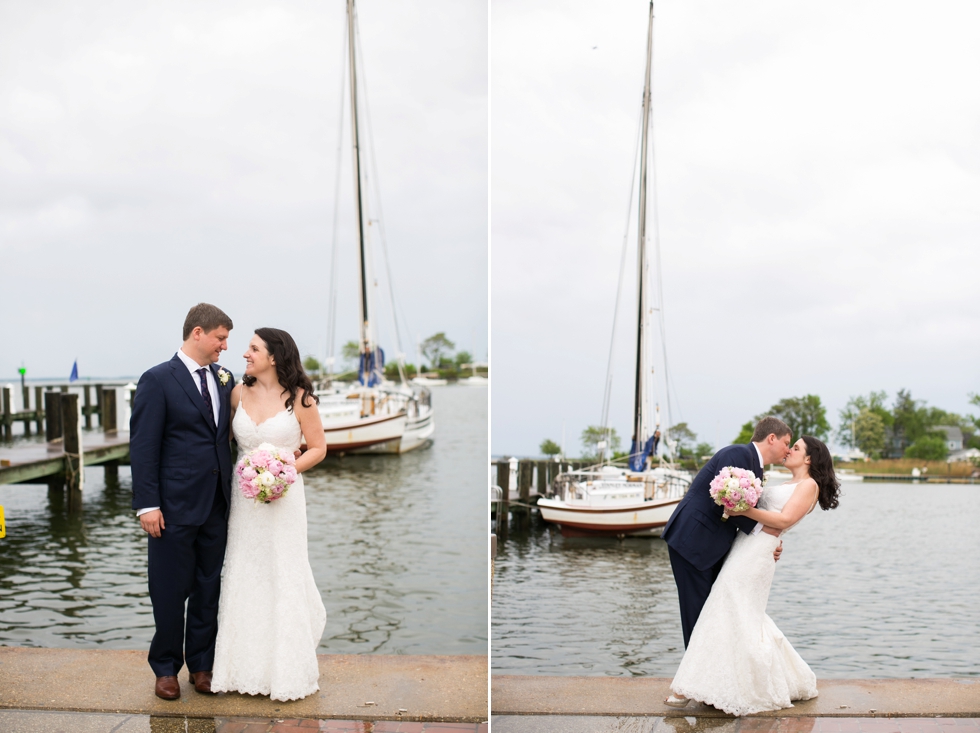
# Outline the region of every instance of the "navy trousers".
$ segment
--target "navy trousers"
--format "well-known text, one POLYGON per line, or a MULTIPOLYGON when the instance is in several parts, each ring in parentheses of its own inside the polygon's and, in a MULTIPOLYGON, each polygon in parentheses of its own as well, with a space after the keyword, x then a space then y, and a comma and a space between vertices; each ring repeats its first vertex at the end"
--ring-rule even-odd
POLYGON ((214 660, 221 572, 227 537, 227 505, 219 479, 211 511, 205 523, 199 526, 167 524, 160 538, 148 537, 148 571, 149 589, 156 629, 149 651, 148 661, 156 676, 177 676, 185 661, 190 672, 211 671, 214 660))
POLYGON ((672 569, 678 591, 684 644, 685 649, 688 647, 691 635, 714 583, 724 563, 724 557, 712 567, 703 571, 698 569, 686 560, 669 545, 668 551, 672 569))

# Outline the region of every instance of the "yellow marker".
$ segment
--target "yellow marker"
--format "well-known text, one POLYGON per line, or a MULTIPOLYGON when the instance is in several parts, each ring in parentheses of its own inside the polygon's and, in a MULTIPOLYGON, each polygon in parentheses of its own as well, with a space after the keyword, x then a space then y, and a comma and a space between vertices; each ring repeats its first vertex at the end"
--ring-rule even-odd
POLYGON ((3 507, 4 506, 0 505, 0 538, 5 538, 6 530, 4 518, 4 512, 3 507))

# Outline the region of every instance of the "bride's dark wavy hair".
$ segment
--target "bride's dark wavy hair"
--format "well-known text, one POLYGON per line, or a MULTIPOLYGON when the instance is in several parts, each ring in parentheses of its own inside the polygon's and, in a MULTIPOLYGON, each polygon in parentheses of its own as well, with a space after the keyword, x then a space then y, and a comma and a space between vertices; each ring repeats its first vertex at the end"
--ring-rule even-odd
POLYGON ((830 451, 824 443, 813 436, 803 435, 802 438, 806 446, 807 454, 810 458, 809 474, 818 485, 819 492, 818 501, 823 510, 835 509, 839 504, 839 498, 840 483, 836 476, 830 451))
MULTIPOLYGON (((313 403, 318 403, 320 399, 314 394, 313 385, 303 367, 297 345, 289 333, 279 329, 264 327, 255 330, 255 334, 264 342, 274 364, 279 382, 289 394, 285 404, 286 409, 292 409, 299 391, 303 390, 301 405, 308 408, 312 403, 307 402, 307 398, 312 398, 313 403)), ((242 380, 245 385, 252 386, 256 381, 255 376, 245 375, 242 380)))

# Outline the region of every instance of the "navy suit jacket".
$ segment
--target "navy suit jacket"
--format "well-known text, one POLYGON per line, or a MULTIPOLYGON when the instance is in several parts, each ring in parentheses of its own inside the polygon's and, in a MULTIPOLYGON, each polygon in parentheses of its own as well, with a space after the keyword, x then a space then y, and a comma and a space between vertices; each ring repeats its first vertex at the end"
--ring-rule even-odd
POLYGON ((218 378, 218 365, 211 365, 218 389, 219 417, 217 427, 209 415, 199 386, 182 361, 176 355, 169 361, 151 368, 141 376, 135 393, 130 428, 130 450, 133 490, 133 508, 161 507, 165 523, 200 526, 205 523, 212 508, 216 487, 220 486, 229 505, 232 463, 229 439, 230 394, 235 384, 233 376, 224 387, 218 378))
POLYGON ((699 570, 708 570, 721 560, 729 551, 739 528, 744 532, 751 532, 758 522, 743 516, 731 517, 726 521, 722 522, 723 508, 715 503, 709 492, 709 484, 725 466, 739 467, 753 471, 759 479, 763 479, 763 469, 756 449, 751 443, 744 445, 732 445, 718 451, 698 473, 687 492, 673 512, 661 536, 671 548, 699 570))

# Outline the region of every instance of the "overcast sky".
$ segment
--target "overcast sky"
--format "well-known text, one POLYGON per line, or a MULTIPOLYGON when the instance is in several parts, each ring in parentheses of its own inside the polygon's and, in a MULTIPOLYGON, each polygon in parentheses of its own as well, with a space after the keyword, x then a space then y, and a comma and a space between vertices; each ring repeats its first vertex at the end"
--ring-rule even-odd
MULTIPOLYGON (((969 413, 968 392, 980 390, 980 168, 979 5, 971 2, 860 2, 798 3, 752 0, 736 3, 664 0, 655 4, 654 119, 667 346, 677 398, 672 422, 685 420, 701 439, 721 446, 733 440, 741 424, 784 397, 818 394, 833 424, 850 395, 908 388, 914 397, 948 410, 969 413)), ((535 454, 542 439, 560 440, 564 421, 569 453, 579 453, 582 428, 598 423, 642 88, 648 4, 642 0, 607 3, 579 0, 493 0, 491 21, 492 453, 535 454)), ((636 251, 631 247, 613 391, 613 426, 628 441, 631 405, 636 251)))
MULTIPOLYGON (((143 2, 39 0, 29 3, 1 0, 0 5, 0 259, 3 265, 0 378, 10 379, 23 362, 30 376, 66 378, 76 357, 82 377, 135 375, 174 354, 187 308, 202 300, 225 309, 235 322, 227 364, 237 371, 252 329, 269 324, 292 332, 304 354, 326 354, 328 290, 346 18, 344 0, 243 0, 143 2)), ((360 30, 381 197, 396 298, 403 318, 403 348, 414 362, 414 341, 442 330, 459 348, 487 356, 488 10, 485 0, 363 0, 359 5, 360 30)), ((343 145, 340 190, 337 342, 357 337, 354 220, 348 131, 343 145)), ((386 313, 381 313, 381 342, 391 356, 397 350, 386 313)))

